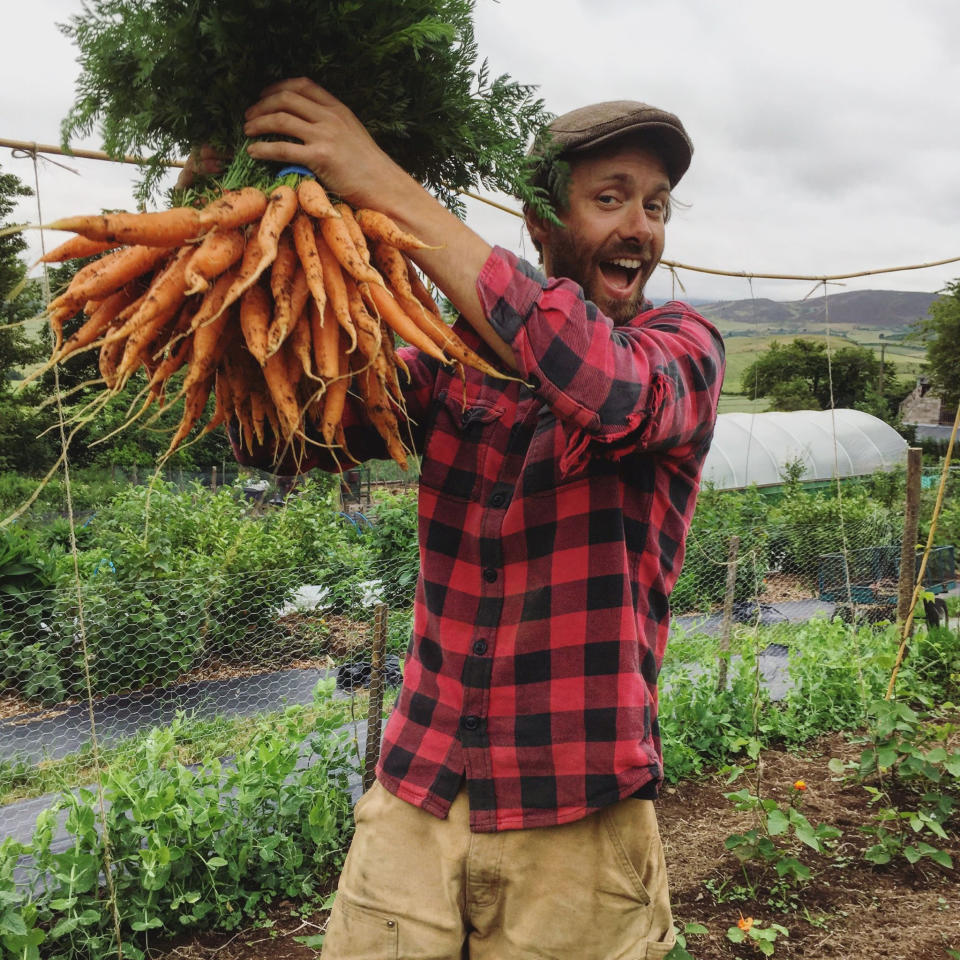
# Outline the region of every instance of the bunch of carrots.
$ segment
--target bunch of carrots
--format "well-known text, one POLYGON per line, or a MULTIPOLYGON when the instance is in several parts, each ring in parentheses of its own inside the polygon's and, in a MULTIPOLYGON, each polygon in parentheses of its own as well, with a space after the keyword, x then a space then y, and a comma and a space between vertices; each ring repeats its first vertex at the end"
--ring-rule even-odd
POLYGON ((303 178, 295 188, 282 183, 268 194, 253 186, 226 192, 202 208, 176 207, 157 213, 121 213, 65 218, 48 226, 76 234, 41 259, 46 262, 99 256, 76 273, 66 290, 50 302, 48 310, 55 346, 45 369, 83 350, 99 348, 99 368, 108 397, 121 392, 139 369, 146 370, 143 402, 127 423, 166 403, 169 383, 180 382, 175 399, 184 398, 183 414, 164 459, 199 425, 211 394, 215 397, 214 412, 201 432, 235 421, 248 451, 273 439, 275 457, 288 450, 301 458, 308 444, 322 444, 307 424, 318 425, 323 446, 348 454, 340 423, 348 390, 356 393, 394 460, 406 469, 406 451, 400 430, 403 401, 399 378, 405 366, 394 350, 394 334, 443 363, 463 363, 496 376, 504 376, 475 353, 447 326, 407 254, 426 246, 379 212, 331 202, 319 182, 303 178), (64 340, 63 324, 81 311, 87 319, 64 340))

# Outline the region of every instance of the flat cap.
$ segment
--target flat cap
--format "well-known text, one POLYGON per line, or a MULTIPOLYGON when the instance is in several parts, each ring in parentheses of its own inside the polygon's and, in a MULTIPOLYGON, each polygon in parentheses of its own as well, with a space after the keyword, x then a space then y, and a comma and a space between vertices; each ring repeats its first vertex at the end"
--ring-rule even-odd
POLYGON ((676 185, 690 165, 694 147, 678 117, 671 113, 637 101, 620 100, 602 102, 582 107, 555 118, 538 136, 530 153, 536 156, 548 150, 558 156, 587 151, 631 133, 649 135, 651 148, 663 158, 672 187, 676 185))

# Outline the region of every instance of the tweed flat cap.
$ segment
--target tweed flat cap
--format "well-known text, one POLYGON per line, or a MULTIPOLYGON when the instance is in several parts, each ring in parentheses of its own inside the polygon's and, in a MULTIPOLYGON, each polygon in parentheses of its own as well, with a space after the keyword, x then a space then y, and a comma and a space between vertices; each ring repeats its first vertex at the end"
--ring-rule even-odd
POLYGON ((664 159, 671 185, 675 186, 689 167, 693 151, 693 145, 678 117, 671 113, 637 101, 620 100, 602 102, 577 109, 555 118, 537 138, 531 152, 534 156, 542 152, 548 143, 559 156, 586 151, 634 132, 649 134, 651 147, 664 159))

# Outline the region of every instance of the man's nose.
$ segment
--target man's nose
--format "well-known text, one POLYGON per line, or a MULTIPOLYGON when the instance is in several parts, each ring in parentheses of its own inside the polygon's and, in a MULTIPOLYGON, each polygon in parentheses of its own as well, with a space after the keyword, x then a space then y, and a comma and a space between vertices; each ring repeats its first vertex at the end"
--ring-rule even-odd
POLYGON ((648 214, 644 203, 638 202, 625 205, 623 218, 620 231, 623 239, 632 240, 641 245, 645 245, 652 238, 653 233, 648 214))

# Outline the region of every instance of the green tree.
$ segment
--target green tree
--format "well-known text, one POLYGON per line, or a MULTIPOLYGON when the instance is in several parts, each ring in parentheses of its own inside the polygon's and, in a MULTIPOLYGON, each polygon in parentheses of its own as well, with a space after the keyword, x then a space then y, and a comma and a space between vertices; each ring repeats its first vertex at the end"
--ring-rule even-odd
POLYGON ((948 284, 941 293, 941 297, 931 303, 927 317, 920 321, 918 328, 920 337, 926 345, 928 372, 933 387, 949 409, 960 403, 960 378, 957 373, 960 368, 960 278, 948 284))
MULTIPOLYGON (((8 300, 21 283, 28 269, 21 256, 27 245, 20 233, 0 237, 0 468, 30 471, 43 462, 49 451, 48 441, 37 438, 42 428, 35 409, 38 399, 38 388, 17 389, 17 381, 21 380, 23 368, 37 362, 42 355, 43 349, 38 340, 31 336, 29 320, 40 312, 41 301, 35 284, 27 284, 18 295, 8 300)), ((0 226, 7 226, 18 198, 31 196, 33 192, 14 175, 0 172, 0 226)))
POLYGON ((900 397, 903 393, 899 389, 892 364, 882 363, 869 348, 849 344, 833 351, 828 358, 826 342, 797 338, 786 344, 774 343, 751 364, 742 374, 741 391, 748 396, 768 397, 774 410, 823 409, 834 407, 859 407, 866 403, 873 414, 889 419, 893 412, 890 403, 883 401, 884 397, 900 397))

